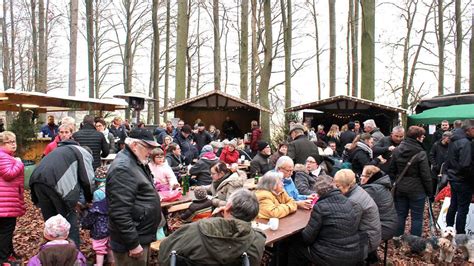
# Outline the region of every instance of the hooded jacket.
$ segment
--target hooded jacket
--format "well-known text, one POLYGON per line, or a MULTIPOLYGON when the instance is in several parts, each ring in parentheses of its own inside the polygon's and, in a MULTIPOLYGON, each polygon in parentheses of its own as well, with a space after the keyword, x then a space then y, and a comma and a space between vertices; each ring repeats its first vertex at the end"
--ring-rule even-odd
POLYGON ((255 193, 257 198, 259 202, 259 212, 258 217, 266 219, 273 218, 282 218, 297 210, 297 206, 295 201, 284 191, 278 195, 276 195, 270 191, 264 190, 257 190, 255 193))
POLYGON ((220 160, 221 161, 227 164, 237 163, 238 160, 240 155, 237 149, 233 148, 235 149, 232 151, 229 150, 228 147, 225 147, 222 151, 219 158, 220 160))
POLYGON ((25 213, 24 194, 24 166, 22 162, 12 157, 13 153, 2 148, 0 148, 0 199, 1 197, 0 206, 0 218, 9 217, 16 217, 21 216, 25 213))
POLYGON ((455 130, 452 137, 451 136, 451 141, 448 147, 448 153, 447 166, 448 180, 453 181, 460 182, 467 181, 468 177, 472 176, 471 168, 472 160, 472 151, 471 139, 468 138, 464 130, 460 129, 461 130, 455 130))
POLYGON ((404 139, 395 151, 394 151, 392 161, 389 168, 389 174, 392 180, 395 180, 401 173, 411 158, 416 154, 418 154, 412 164, 407 170, 403 178, 398 182, 396 191, 401 193, 414 194, 425 194, 428 196, 432 196, 432 190, 431 175, 428 160, 427 153, 425 152, 421 143, 415 139, 411 138, 404 139))
POLYGON ((178 255, 186 258, 192 261, 193 265, 242 265, 240 256, 245 252, 248 254, 250 265, 259 265, 265 248, 265 242, 266 238, 263 232, 253 229, 250 222, 246 222, 235 218, 228 219, 215 217, 202 220, 183 226, 165 239, 160 243, 159 261, 160 265, 170 265, 170 254, 173 249, 178 255))
POLYGON ((218 162, 218 158, 216 157, 214 153, 210 152, 211 153, 206 153, 191 167, 189 171, 190 175, 196 176, 195 180, 197 181, 196 185, 200 186, 203 185, 208 185, 212 183, 212 179, 210 173, 210 167, 218 162))
POLYGON ((259 142, 262 136, 262 131, 259 126, 255 128, 253 128, 251 134, 250 148, 254 153, 258 152, 258 140, 259 142))
POLYGON ((369 183, 362 185, 362 187, 372 198, 378 207, 381 226, 382 231, 382 240, 388 240, 392 238, 395 234, 397 229, 398 222, 398 218, 391 193, 390 194, 391 184, 390 179, 388 175, 384 175, 380 172, 370 178, 369 183), (374 182, 370 180, 375 179, 374 182))
POLYGON ((247 178, 245 172, 241 171, 238 171, 234 173, 229 173, 225 176, 221 178, 224 180, 213 181, 210 186, 210 192, 216 198, 212 199, 213 206, 217 207, 220 206, 224 206, 226 203, 226 201, 233 192, 238 189, 243 187, 244 183, 247 178), (215 186, 216 182, 220 182, 216 188, 215 186))
POLYGON ((308 245, 312 262, 318 265, 355 265, 361 258, 360 238, 358 232, 359 223, 362 211, 360 206, 342 195, 338 189, 334 189, 327 194, 319 198, 318 202, 314 205, 308 225, 302 231, 302 238, 305 245, 308 245))

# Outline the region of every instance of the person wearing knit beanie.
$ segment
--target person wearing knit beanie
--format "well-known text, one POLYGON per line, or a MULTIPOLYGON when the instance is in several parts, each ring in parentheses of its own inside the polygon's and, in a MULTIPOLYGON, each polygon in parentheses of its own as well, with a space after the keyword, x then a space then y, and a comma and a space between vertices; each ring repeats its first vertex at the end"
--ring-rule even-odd
POLYGON ((260 141, 257 143, 258 149, 259 153, 260 152, 266 148, 266 147, 270 145, 265 141, 260 141))
POLYGON ((58 214, 58 215, 50 217, 45 223, 44 228, 44 233, 43 231, 44 237, 48 240, 64 240, 68 238, 70 227, 70 223, 60 214, 58 214))

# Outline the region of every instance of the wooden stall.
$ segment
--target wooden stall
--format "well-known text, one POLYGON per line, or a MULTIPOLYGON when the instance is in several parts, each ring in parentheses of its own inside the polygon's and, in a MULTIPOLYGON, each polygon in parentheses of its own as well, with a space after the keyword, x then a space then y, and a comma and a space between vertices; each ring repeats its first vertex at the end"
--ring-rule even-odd
POLYGON ((174 111, 174 117, 182 119, 188 124, 194 125, 195 121, 199 119, 204 122, 207 129, 210 124, 217 126, 216 128, 220 129, 227 116, 236 123, 240 130, 242 135, 251 131, 250 124, 252 120, 260 121, 260 114, 262 111, 267 112, 271 111, 258 105, 218 90, 214 90, 189 99, 184 100, 165 108, 161 109, 160 112, 167 112, 174 111))
POLYGON ((325 131, 327 132, 332 124, 336 124, 340 126, 349 122, 350 121, 359 121, 363 127, 362 123, 368 119, 374 119, 376 124, 385 135, 388 135, 393 127, 399 124, 400 119, 399 115, 407 113, 405 109, 382 104, 376 102, 350 96, 343 95, 339 95, 325 99, 285 109, 285 112, 294 112, 303 110, 303 121, 307 122, 316 129, 319 124, 325 125, 325 131))

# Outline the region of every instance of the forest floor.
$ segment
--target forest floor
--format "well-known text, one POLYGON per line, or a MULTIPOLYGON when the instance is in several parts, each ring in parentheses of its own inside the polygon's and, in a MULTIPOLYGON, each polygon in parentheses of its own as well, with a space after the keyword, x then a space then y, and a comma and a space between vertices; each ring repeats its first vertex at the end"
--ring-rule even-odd
MULTIPOLYGON (((44 224, 40 210, 32 204, 29 191, 25 192, 25 201, 27 206, 27 210, 26 214, 18 219, 14 236, 14 247, 17 254, 25 263, 33 256, 37 254, 40 246, 44 241, 43 236, 43 226, 44 224)), ((421 256, 404 252, 400 249, 394 248, 393 242, 389 240, 387 265, 392 265, 396 266, 403 265, 474 265, 463 260, 461 251, 457 250, 453 263, 447 264, 440 263, 438 258, 439 254, 438 249, 432 253, 430 262, 423 260, 421 256)), ((94 255, 88 231, 81 229, 81 251, 93 265, 94 255)), ((428 212, 426 208, 425 215, 423 236, 426 237, 430 236, 428 212)), ((436 218, 441 208, 441 203, 433 203, 433 211, 436 218)), ((382 243, 378 250, 379 257, 383 260, 383 256, 384 252, 382 243)), ((407 228, 409 228, 411 222, 407 221, 407 228)), ((379 265, 383 265, 382 261, 379 265)), ((438 231, 437 236, 440 236, 438 231)))

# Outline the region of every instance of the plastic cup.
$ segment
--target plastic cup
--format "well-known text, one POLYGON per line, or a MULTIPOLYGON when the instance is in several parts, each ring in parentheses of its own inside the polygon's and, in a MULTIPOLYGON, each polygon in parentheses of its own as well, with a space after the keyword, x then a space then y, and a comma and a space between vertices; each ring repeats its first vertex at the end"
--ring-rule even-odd
POLYGON ((270 229, 274 231, 278 229, 279 225, 279 219, 277 218, 270 218, 268 224, 270 227, 270 229))

